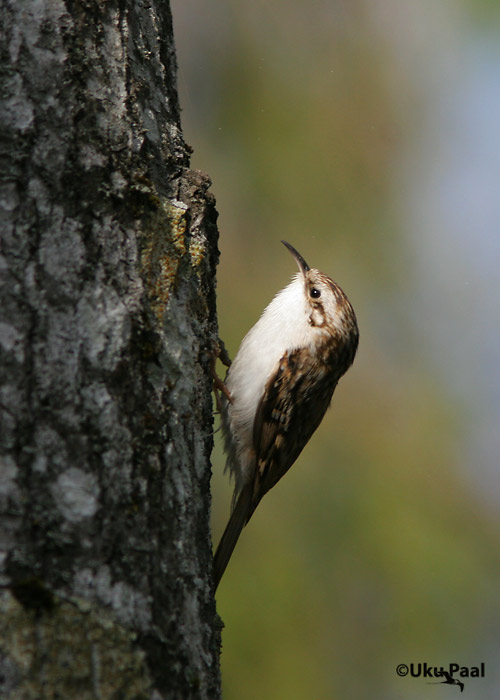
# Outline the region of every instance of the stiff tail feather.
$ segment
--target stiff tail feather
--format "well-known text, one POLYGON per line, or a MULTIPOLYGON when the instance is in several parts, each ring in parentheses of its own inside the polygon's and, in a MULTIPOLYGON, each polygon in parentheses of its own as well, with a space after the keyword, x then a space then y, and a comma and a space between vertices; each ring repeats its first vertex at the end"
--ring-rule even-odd
POLYGON ((242 530, 250 518, 255 508, 252 504, 252 485, 248 484, 241 492, 238 496, 227 525, 217 548, 214 558, 213 576, 214 584, 214 591, 216 590, 229 561, 242 530))

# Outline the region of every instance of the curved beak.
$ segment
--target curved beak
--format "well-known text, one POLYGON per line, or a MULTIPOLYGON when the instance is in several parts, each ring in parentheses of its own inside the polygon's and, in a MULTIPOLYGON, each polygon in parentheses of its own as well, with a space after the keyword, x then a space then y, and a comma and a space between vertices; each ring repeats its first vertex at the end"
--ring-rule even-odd
POLYGON ((304 259, 293 246, 284 240, 283 240, 281 241, 290 252, 295 259, 299 267, 299 270, 305 275, 310 269, 310 268, 304 259))

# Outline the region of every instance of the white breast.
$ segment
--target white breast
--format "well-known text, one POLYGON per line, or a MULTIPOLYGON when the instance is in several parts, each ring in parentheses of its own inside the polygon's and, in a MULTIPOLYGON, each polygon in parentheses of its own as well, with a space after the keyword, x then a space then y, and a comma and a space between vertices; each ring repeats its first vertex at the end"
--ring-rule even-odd
POLYGON ((253 423, 258 405, 269 377, 276 371, 278 363, 286 351, 309 345, 312 339, 311 327, 309 323, 309 308, 305 297, 303 276, 299 273, 288 286, 278 293, 266 308, 258 321, 250 330, 244 338, 229 371, 225 383, 233 398, 233 403, 227 406, 225 419, 226 425, 227 440, 230 445, 228 464, 235 475, 237 491, 253 473, 254 459, 252 444, 253 423))

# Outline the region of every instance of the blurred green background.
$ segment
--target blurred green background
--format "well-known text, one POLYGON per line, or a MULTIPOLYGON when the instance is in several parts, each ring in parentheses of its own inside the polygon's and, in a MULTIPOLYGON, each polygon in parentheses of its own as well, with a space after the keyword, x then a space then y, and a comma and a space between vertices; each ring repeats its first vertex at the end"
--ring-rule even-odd
MULTIPOLYGON (((429 685, 424 678, 397 677, 399 663, 486 665, 486 678, 465 680, 464 698, 500 697, 499 505, 500 405, 500 3, 485 1, 338 0, 267 2, 172 0, 184 133, 194 149, 192 165, 210 174, 220 216, 219 318, 221 335, 233 358, 241 339, 275 293, 287 283, 297 268, 279 239, 289 240, 311 265, 331 275, 346 291, 357 313, 361 336, 358 358, 335 392, 331 410, 291 471, 264 500, 244 532, 217 594, 218 610, 224 622, 222 669, 225 700, 327 700, 339 698, 402 699, 457 697, 458 687, 429 685)), ((213 460, 213 536, 217 542, 227 520, 232 489, 225 475, 219 432, 213 460)))

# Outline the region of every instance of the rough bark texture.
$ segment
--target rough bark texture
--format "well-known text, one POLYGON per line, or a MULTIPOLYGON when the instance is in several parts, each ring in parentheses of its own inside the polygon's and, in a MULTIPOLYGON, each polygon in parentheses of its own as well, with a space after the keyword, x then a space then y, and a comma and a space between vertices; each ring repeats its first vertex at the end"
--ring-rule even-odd
POLYGON ((217 254, 216 213, 205 176, 189 169, 188 151, 180 130, 171 17, 168 2, 126 0, 1 0, 2 67, 1 236, 0 274, 3 285, 0 328, 1 393, 0 532, 0 697, 28 700, 46 698, 219 698, 218 631, 210 578, 209 484, 212 435, 209 356, 217 336, 214 289, 217 254))

